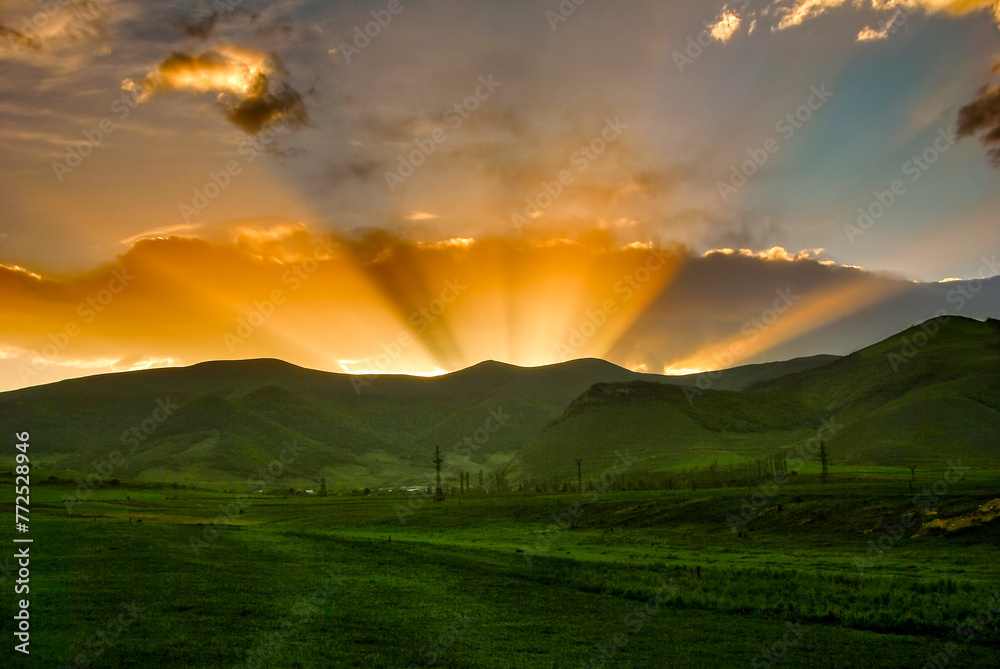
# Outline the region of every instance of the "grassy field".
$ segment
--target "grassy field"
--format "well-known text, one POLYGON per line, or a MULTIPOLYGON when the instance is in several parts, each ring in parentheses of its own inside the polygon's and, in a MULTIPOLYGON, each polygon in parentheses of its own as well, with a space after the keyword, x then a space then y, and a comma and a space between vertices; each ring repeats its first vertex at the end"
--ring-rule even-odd
MULTIPOLYGON (((961 531, 884 540, 884 552, 859 570, 856 563, 891 524, 915 508, 905 482, 786 485, 765 501, 742 532, 732 532, 726 520, 752 492, 745 489, 453 497, 441 503, 396 496, 305 498, 118 486, 99 490, 68 512, 61 500, 75 491, 67 485, 35 485, 32 494, 31 655, 24 667, 177 667, 924 667, 935 654, 945 653, 949 667, 998 667, 1000 630, 990 605, 1000 610, 999 521, 981 523, 961 531)), ((1000 474, 977 473, 953 485, 920 520, 961 516, 1000 496, 1000 474)), ((11 560, 1 564, 6 588, 12 587, 11 560)))

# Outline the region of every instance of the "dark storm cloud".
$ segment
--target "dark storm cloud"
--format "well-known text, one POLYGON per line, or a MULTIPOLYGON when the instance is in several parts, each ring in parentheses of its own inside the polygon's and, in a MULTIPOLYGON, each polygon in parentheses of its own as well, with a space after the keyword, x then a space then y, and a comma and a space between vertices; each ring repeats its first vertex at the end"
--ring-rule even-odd
POLYGON ((188 17, 181 17, 175 21, 175 26, 187 37, 194 39, 205 40, 212 34, 223 16, 222 11, 216 11, 196 19, 188 17))
POLYGON ((308 123, 308 114, 301 94, 286 82, 279 83, 269 91, 266 81, 259 92, 226 106, 226 117, 235 125, 249 134, 256 134, 275 123, 281 121, 293 127, 299 127, 308 123))
MULTIPOLYGON (((1000 85, 986 85, 980 89, 976 98, 959 109, 957 120, 957 133, 959 137, 978 136, 980 141, 987 150, 988 159, 993 166, 1000 168, 1000 85)), ((1000 72, 1000 61, 993 69, 994 74, 1000 72)))
POLYGON ((364 182, 380 177, 385 167, 385 162, 373 159, 361 158, 363 159, 350 159, 343 161, 330 161, 327 168, 327 178, 334 183, 341 183, 345 181, 355 180, 364 182))

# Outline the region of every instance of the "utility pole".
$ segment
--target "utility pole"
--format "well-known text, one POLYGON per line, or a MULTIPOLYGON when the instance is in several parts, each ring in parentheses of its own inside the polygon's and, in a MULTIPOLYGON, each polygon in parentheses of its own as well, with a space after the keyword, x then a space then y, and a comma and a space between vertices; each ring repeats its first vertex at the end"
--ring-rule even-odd
POLYGON ((824 442, 820 442, 821 470, 822 471, 821 478, 822 483, 825 484, 828 482, 827 453, 824 442))
POLYGON ((440 447, 435 445, 435 457, 434 462, 436 466, 436 488, 434 497, 434 501, 442 501, 445 499, 441 481, 441 465, 443 461, 440 455, 440 447))
POLYGON ((578 492, 581 493, 583 492, 582 487, 582 459, 576 459, 576 463, 578 468, 578 492))

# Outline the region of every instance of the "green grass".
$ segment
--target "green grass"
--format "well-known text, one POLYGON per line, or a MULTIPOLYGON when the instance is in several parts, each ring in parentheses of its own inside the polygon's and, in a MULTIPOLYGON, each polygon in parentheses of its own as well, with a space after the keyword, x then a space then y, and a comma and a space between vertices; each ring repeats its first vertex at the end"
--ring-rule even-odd
MULTIPOLYGON (((338 498, 255 496, 228 527, 211 528, 222 506, 237 504, 235 494, 166 488, 106 487, 68 514, 59 500, 73 490, 63 485, 34 485, 32 500, 32 667, 63 667, 131 601, 145 610, 93 663, 94 667, 241 667, 257 652, 269 667, 579 667, 614 648, 606 667, 750 667, 764 646, 782 639, 789 621, 804 625, 802 636, 781 661, 781 667, 920 667, 955 638, 954 625, 986 607, 1000 582, 998 521, 956 534, 900 539, 871 569, 859 574, 851 560, 864 553, 867 541, 914 506, 902 480, 819 485, 791 484, 779 490, 750 525, 747 538, 731 533, 725 521, 749 493, 745 490, 606 492, 581 509, 571 530, 561 530, 553 519, 581 500, 579 494, 452 497, 442 503, 425 502, 401 523, 396 512, 409 498, 394 495, 338 498), (673 586, 669 599, 644 609, 665 584, 673 586), (207 538, 218 536, 194 552, 191 538, 207 538), (318 593, 313 610, 302 606, 311 593, 318 593), (287 621, 288 635, 275 637, 287 621), (435 664, 426 663, 436 645, 435 664)), ((955 485, 935 506, 937 517, 959 516, 1000 495, 1000 473, 978 472, 955 485)), ((949 667, 997 667, 1000 632, 995 622, 967 644, 961 641, 949 667)))

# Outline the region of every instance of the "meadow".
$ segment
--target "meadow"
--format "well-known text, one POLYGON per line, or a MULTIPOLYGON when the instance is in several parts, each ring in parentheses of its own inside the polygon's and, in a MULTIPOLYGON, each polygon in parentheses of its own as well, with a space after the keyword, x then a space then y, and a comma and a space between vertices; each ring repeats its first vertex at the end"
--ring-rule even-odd
MULTIPOLYGON (((918 508, 912 497, 935 480, 918 476, 913 490, 898 476, 850 481, 788 484, 774 491, 737 532, 726 521, 755 492, 744 488, 542 494, 458 495, 437 503, 400 495, 306 497, 122 484, 102 487, 68 511, 62 499, 76 495, 70 483, 35 484, 32 491, 31 654, 23 666, 59 667, 1000 667, 1000 578, 998 521, 982 522, 955 532, 931 531, 915 537, 917 526, 895 538, 885 530, 918 508), (882 538, 880 553, 868 552, 882 538)), ((967 515, 1000 495, 1000 472, 972 472, 942 494, 918 521, 967 515)), ((10 558, 0 565, 5 588, 15 579, 10 558)))

